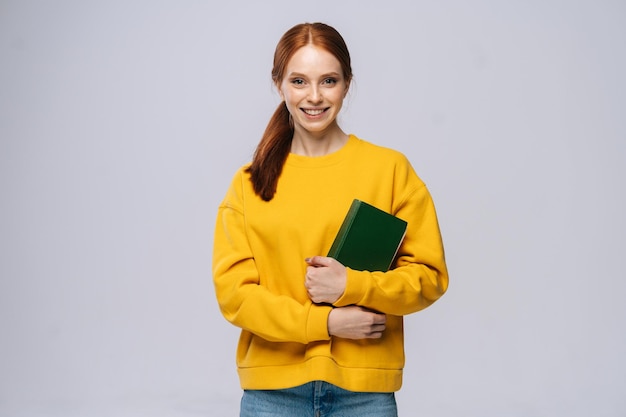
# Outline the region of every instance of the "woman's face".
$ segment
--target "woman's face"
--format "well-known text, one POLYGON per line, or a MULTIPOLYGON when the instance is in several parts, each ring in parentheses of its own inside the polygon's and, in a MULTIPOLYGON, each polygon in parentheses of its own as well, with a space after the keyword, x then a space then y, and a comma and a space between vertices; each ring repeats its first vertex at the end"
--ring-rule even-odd
POLYGON ((284 78, 278 87, 281 98, 285 101, 287 107, 293 119, 295 132, 305 130, 310 133, 323 133, 336 126, 336 118, 341 109, 344 98, 348 90, 349 84, 344 78, 340 62, 332 54, 321 48, 312 45, 308 45, 297 50, 288 63, 286 69, 284 78))

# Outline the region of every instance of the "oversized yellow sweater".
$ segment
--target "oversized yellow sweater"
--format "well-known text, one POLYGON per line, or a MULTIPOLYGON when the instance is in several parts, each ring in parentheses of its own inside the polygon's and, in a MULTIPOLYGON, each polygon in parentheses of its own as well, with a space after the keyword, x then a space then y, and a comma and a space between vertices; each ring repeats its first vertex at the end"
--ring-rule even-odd
POLYGON ((242 329, 236 357, 242 389, 278 389, 292 387, 316 380, 324 380, 348 390, 370 392, 391 392, 400 389, 404 362, 403 333, 403 316, 424 309, 438 299, 447 290, 448 280, 443 247, 434 206, 428 190, 401 153, 369 143, 351 135, 346 145, 337 152, 321 157, 308 157, 292 154, 288 156, 279 180, 275 196, 269 203, 256 196, 244 166, 237 172, 223 201, 219 206, 214 238, 213 277, 218 302, 225 318, 242 329), (313 304, 309 299, 304 284, 306 267, 305 258, 317 255, 326 255, 351 203, 356 197, 408 221, 408 229, 393 269, 387 272, 348 271, 345 292, 333 306, 313 304), (328 336, 327 321, 331 308, 358 304, 387 314, 387 327, 381 339, 349 340, 328 336))

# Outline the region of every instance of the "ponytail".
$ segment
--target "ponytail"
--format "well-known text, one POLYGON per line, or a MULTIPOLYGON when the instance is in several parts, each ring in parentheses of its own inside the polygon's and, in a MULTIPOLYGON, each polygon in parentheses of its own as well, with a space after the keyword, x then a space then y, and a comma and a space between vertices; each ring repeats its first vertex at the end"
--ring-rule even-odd
POLYGON ((278 107, 271 118, 262 137, 257 147, 251 164, 245 171, 250 173, 250 177, 255 193, 265 201, 269 201, 275 196, 278 179, 282 171, 284 163, 290 151, 294 130, 290 121, 290 114, 283 100, 278 107))

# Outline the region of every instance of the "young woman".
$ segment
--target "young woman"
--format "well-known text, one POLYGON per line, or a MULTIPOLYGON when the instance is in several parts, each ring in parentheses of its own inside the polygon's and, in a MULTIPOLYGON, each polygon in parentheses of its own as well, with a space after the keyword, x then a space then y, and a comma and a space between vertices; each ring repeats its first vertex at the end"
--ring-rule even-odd
POLYGON ((443 247, 433 202, 427 189, 402 153, 367 142, 343 131, 336 121, 352 79, 350 56, 342 36, 328 24, 299 24, 286 32, 276 47, 272 77, 282 101, 269 123, 250 164, 238 170, 218 211, 214 240, 213 275, 218 302, 225 318, 242 329, 237 352, 237 364, 242 389, 241 416, 397 416, 394 393, 401 386, 404 361, 403 316, 427 308, 447 291, 448 279, 443 247), (390 271, 354 271, 326 255, 353 199, 359 199, 408 221, 407 232, 390 271))

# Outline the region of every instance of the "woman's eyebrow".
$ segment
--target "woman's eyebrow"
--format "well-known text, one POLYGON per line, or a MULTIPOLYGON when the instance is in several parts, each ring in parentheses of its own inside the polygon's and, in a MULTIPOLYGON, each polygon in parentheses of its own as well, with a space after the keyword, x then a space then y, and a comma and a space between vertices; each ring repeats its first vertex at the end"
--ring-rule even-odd
MULTIPOLYGON (((333 77, 340 77, 339 73, 332 71, 334 72, 324 73, 326 74, 321 74, 320 78, 333 77)), ((304 74, 297 72, 292 72, 288 74, 289 77, 293 77, 310 78, 305 74, 304 74)))

